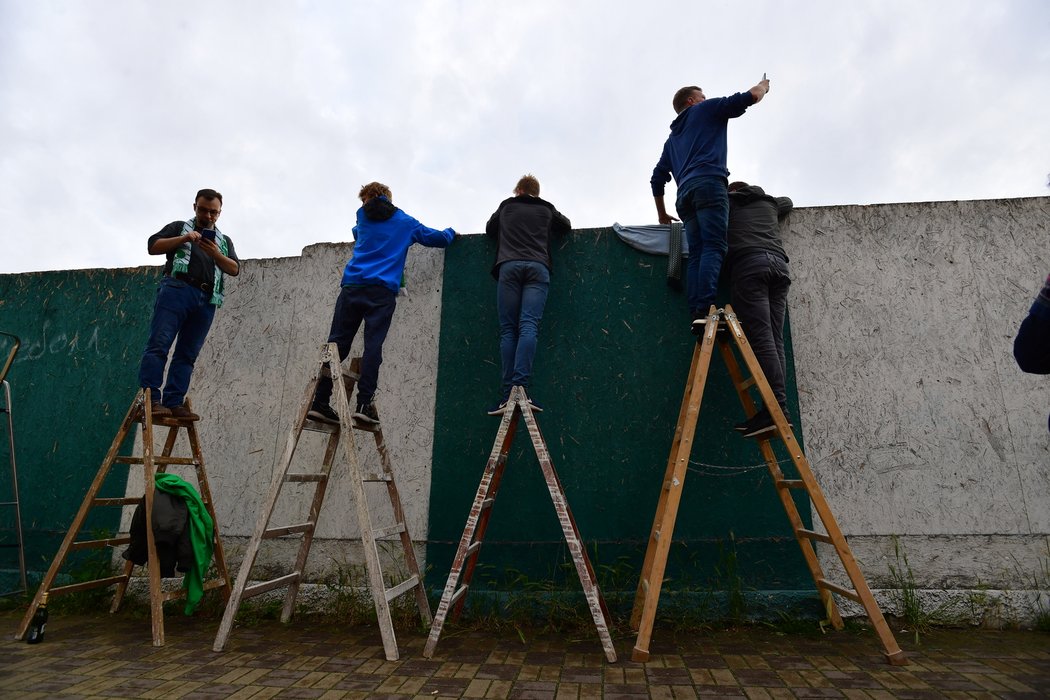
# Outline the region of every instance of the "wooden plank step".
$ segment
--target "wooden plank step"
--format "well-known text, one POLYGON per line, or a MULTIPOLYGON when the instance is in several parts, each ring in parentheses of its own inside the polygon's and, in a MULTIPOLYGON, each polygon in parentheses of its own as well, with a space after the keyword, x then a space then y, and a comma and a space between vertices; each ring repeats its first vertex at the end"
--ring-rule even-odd
MULTIPOLYGON (((165 602, 172 600, 181 599, 185 598, 188 589, 180 588, 167 591, 162 593, 162 600, 165 602)), ((226 581, 219 578, 203 583, 203 590, 207 591, 226 587, 226 581)))
POLYGON ((304 422, 303 426, 303 430, 315 432, 331 434, 339 431, 340 426, 307 418, 304 422))
POLYGON ((379 540, 392 535, 402 533, 406 531, 406 527, 405 523, 398 523, 387 527, 374 529, 373 534, 374 539, 379 540))
POLYGON ((475 541, 465 549, 465 557, 469 557, 475 553, 481 546, 482 542, 480 541, 475 541))
POLYGON ((816 582, 818 588, 822 588, 850 599, 858 603, 864 604, 860 596, 855 591, 841 587, 822 578, 816 582))
POLYGON ((392 477, 387 474, 370 473, 362 476, 362 482, 368 483, 383 482, 392 482, 392 477))
POLYGON ((329 475, 322 473, 290 473, 285 476, 284 480, 286 483, 303 482, 320 482, 327 481, 329 475))
POLYGON ((270 539, 285 536, 291 534, 297 534, 311 531, 316 524, 312 522, 307 522, 294 525, 284 526, 265 530, 262 535, 262 539, 270 539))
POLYGON ((783 479, 774 481, 777 488, 796 489, 806 489, 805 482, 801 480, 796 480, 783 479))
POLYGON ((413 576, 401 583, 385 591, 385 595, 387 602, 388 602, 396 598, 414 588, 419 584, 419 577, 414 575, 413 576))
POLYGON ((136 505, 142 502, 142 497, 129 497, 125 498, 96 498, 92 500, 92 506, 123 506, 136 505))
POLYGON ((803 528, 799 528, 795 531, 799 536, 810 539, 819 541, 830 544, 834 543, 831 537, 827 535, 803 528))
POLYGON ((78 551, 86 549, 98 549, 110 546, 116 546, 128 544, 131 542, 130 536, 124 536, 99 540, 81 541, 72 543, 69 547, 69 551, 78 551))
MULTIPOLYGON (((152 460, 154 464, 163 465, 196 465, 197 463, 195 459, 191 457, 174 457, 154 456, 152 460)), ((136 456, 118 456, 113 459, 115 463, 134 465, 141 465, 145 463, 144 457, 136 456)))
POLYGON ((465 584, 460 587, 450 598, 448 607, 450 608, 457 603, 458 600, 466 593, 470 586, 465 584))
POLYGON ((295 572, 269 581, 261 582, 255 585, 246 587, 242 594, 242 598, 247 598, 267 592, 274 589, 287 586, 299 580, 301 576, 301 572, 295 572))
POLYGON ((116 576, 57 587, 54 587, 48 590, 48 594, 52 596, 109 586, 126 581, 128 579, 123 575, 116 576))

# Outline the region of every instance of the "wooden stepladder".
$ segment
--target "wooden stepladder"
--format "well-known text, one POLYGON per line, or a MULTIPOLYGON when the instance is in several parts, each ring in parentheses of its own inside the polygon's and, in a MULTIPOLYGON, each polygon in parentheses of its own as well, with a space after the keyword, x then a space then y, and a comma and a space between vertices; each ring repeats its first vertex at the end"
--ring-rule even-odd
POLYGON ((630 627, 638 633, 632 656, 633 661, 646 661, 649 657, 649 646, 670 546, 687 470, 703 393, 716 339, 740 399, 749 418, 757 410, 748 390, 756 386, 775 423, 774 435, 783 441, 800 479, 787 479, 781 470, 769 438, 759 438, 759 446, 830 621, 836 630, 844 626, 832 593, 843 596, 862 605, 882 644, 889 663, 900 666, 908 663, 887 624, 813 474, 811 468, 786 419, 731 307, 727 305, 723 311, 712 306, 705 323, 703 337, 695 349, 633 608, 630 627), (853 586, 853 590, 836 585, 826 579, 815 550, 814 541, 833 545, 853 586), (791 494, 792 489, 804 489, 827 534, 806 529, 791 494), (744 377, 729 342, 734 343, 751 376, 744 377))
POLYGON ((145 516, 148 560, 146 565, 148 574, 153 646, 164 645, 163 602, 186 597, 185 589, 161 591, 162 577, 155 544, 152 516, 155 492, 154 475, 166 472, 170 465, 192 466, 195 470, 199 493, 214 524, 214 549, 213 556, 216 578, 204 582, 204 590, 222 589, 224 599, 229 597, 229 580, 212 497, 195 422, 167 417, 154 419, 151 411, 152 403, 149 389, 141 389, 135 397, 84 500, 51 565, 44 577, 15 635, 16 639, 23 639, 44 594, 52 596, 113 585, 117 586, 110 612, 116 612, 122 603, 134 566, 130 560, 125 563, 121 574, 92 581, 53 587, 56 577, 70 552, 124 545, 131 543, 130 535, 96 540, 75 541, 90 510, 97 506, 130 506, 139 504, 141 497, 105 498, 97 496, 113 464, 142 465, 144 470, 145 516), (119 456, 118 451, 136 422, 142 422, 142 455, 119 456), (180 428, 185 430, 191 450, 191 457, 176 457, 172 455, 180 428), (154 429, 157 425, 168 428, 162 452, 157 456, 154 446, 154 429))
POLYGON ((213 651, 222 651, 228 640, 242 599, 287 586, 281 617, 282 622, 290 621, 332 469, 341 441, 357 512, 370 590, 374 601, 386 658, 392 661, 400 658, 390 613, 390 601, 412 590, 423 624, 430 625, 431 613, 397 488, 391 460, 384 441, 381 425, 358 424, 352 420, 349 403, 358 375, 359 358, 353 360, 351 373, 344 373, 340 366, 337 347, 333 342, 322 345, 315 375, 307 385, 281 461, 276 468, 254 532, 250 540, 213 646, 213 651), (281 577, 248 585, 249 577, 263 540, 300 535, 301 541, 293 571, 281 577), (306 522, 272 528, 269 523, 282 488, 286 483, 313 483, 315 488, 306 522), (291 464, 303 430, 328 434, 324 457, 319 471, 291 471, 291 464), (337 425, 310 420, 307 416, 320 376, 327 371, 331 372, 334 390, 335 410, 341 421, 337 425), (400 542, 409 578, 387 590, 376 543, 393 539, 400 542), (391 526, 378 528, 373 525, 365 489, 365 484, 385 484, 395 522, 391 526), (353 432, 354 428, 373 433, 382 468, 381 474, 363 474, 360 466, 353 432))
POLYGON ((596 577, 545 442, 525 393, 521 387, 513 387, 463 532, 423 654, 428 658, 432 658, 444 624, 451 610, 452 619, 456 619, 462 611, 476 565, 479 552, 505 468, 508 455, 516 432, 519 415, 523 417, 575 566, 605 654, 610 663, 617 659, 608 628, 609 611, 597 584, 596 577))

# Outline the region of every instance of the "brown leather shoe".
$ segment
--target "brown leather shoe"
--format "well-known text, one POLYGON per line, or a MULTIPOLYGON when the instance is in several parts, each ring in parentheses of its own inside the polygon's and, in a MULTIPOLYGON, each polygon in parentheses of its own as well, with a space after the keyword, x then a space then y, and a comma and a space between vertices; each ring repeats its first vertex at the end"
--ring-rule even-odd
POLYGON ((170 409, 171 417, 177 420, 196 421, 200 421, 200 416, 192 411, 185 405, 181 405, 170 409))
POLYGON ((173 415, 171 409, 158 402, 153 402, 151 405, 151 413, 153 420, 165 418, 169 418, 173 415))

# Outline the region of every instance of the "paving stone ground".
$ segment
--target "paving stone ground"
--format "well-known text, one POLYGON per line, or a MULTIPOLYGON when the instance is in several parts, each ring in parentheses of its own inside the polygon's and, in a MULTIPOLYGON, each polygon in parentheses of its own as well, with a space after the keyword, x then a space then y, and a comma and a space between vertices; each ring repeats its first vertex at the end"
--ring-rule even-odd
POLYGON ((349 627, 298 620, 286 625, 270 620, 235 629, 224 653, 211 651, 218 622, 203 618, 166 617, 166 646, 152 647, 148 619, 99 614, 53 616, 42 644, 30 645, 11 639, 20 618, 14 613, 0 614, 4 637, 0 644, 0 698, 333 698, 749 698, 1050 698, 1050 635, 1025 631, 938 630, 923 636, 918 646, 910 635, 897 635, 911 663, 900 668, 886 664, 874 633, 785 634, 763 628, 676 635, 656 629, 647 664, 629 661, 633 638, 615 639, 620 661, 607 664, 595 634, 566 638, 550 634, 525 635, 446 630, 432 659, 423 658, 424 632, 399 630, 400 661, 386 662, 377 630, 368 626, 349 627))

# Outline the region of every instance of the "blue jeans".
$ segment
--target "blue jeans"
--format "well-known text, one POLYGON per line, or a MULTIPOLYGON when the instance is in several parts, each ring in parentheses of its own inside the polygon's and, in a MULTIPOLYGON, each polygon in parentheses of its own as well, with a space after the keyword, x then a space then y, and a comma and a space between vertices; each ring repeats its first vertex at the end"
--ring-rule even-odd
POLYGON ((542 263, 530 261, 510 261, 500 264, 497 292, 497 308, 500 330, 500 350, 502 369, 502 398, 507 399, 513 386, 528 387, 537 346, 538 329, 548 294, 550 275, 548 268, 542 263))
POLYGON ((216 307, 209 302, 212 295, 166 275, 161 281, 158 289, 148 340, 142 356, 139 375, 139 386, 151 390, 151 400, 169 407, 182 406, 188 389, 194 365, 212 323, 216 307), (160 389, 168 354, 173 344, 175 344, 162 397, 160 389))
POLYGON ((688 189, 679 193, 676 208, 683 223, 689 251, 686 269, 686 290, 690 312, 695 316, 707 316, 710 305, 715 304, 719 275, 727 249, 728 205, 727 179, 720 176, 705 176, 690 181, 688 189))
POLYGON ((732 303, 749 343, 778 402, 782 407, 786 407, 786 362, 783 337, 788 289, 791 283, 787 261, 781 254, 757 250, 734 258, 730 275, 732 303))
MULTIPOLYGON (((382 363, 382 352, 396 306, 397 293, 380 284, 361 287, 342 287, 337 299, 328 340, 337 344, 340 362, 346 359, 359 328, 364 322, 364 349, 361 362, 360 377, 357 383, 357 403, 362 406, 371 403, 377 388, 379 370, 382 363)), ((333 386, 331 377, 322 376, 315 391, 315 403, 329 404, 333 386)))

